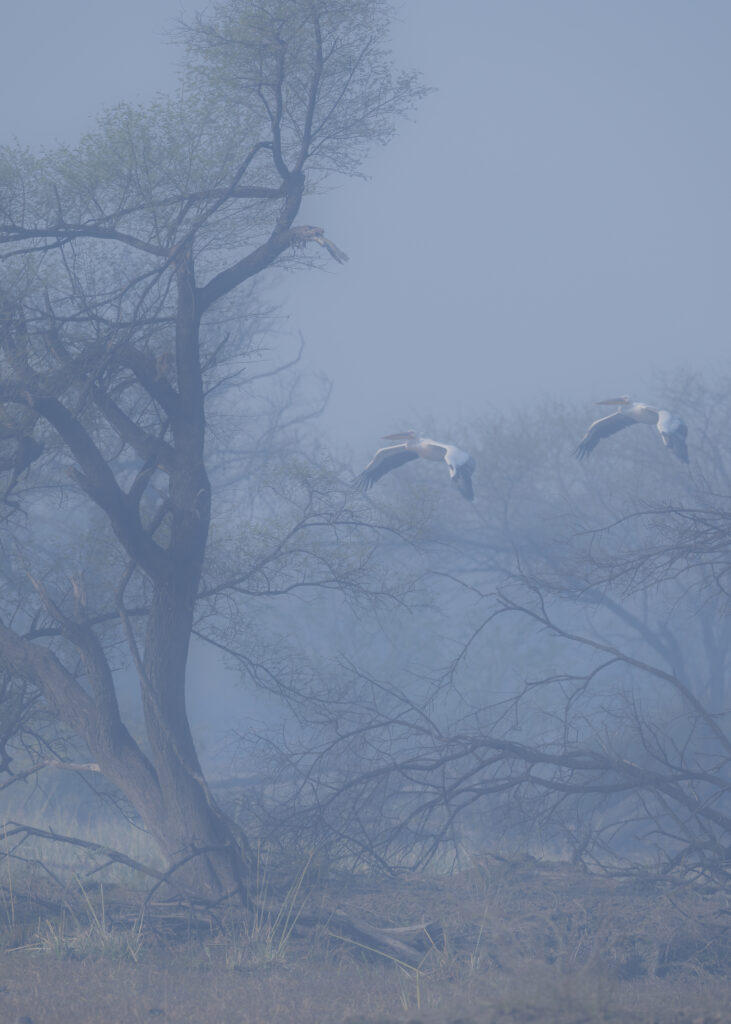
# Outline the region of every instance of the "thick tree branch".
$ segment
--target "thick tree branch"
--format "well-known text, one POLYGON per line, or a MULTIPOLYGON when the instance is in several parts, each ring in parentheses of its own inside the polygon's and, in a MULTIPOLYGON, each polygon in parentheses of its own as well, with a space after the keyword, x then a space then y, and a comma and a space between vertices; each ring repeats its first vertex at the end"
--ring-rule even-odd
POLYGON ((103 388, 94 385, 92 389, 92 398, 107 421, 118 434, 120 438, 132 447, 139 456, 146 460, 153 460, 168 473, 174 467, 175 455, 174 449, 165 441, 149 433, 127 415, 113 400, 103 388))

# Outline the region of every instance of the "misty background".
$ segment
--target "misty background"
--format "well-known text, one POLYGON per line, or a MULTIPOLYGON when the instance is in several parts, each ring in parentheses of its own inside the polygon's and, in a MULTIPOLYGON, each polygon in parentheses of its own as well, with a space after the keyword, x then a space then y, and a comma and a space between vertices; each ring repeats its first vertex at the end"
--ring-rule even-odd
MULTIPOLYGON (((448 433, 489 411, 526 407, 545 395, 586 404, 619 392, 652 403, 654 376, 685 367, 713 372, 727 364, 730 310, 726 293, 731 269, 731 146, 726 128, 731 76, 728 54, 731 8, 723 1, 650 0, 603 3, 596 0, 464 0, 448 5, 438 0, 406 0, 394 25, 393 48, 398 64, 419 69, 434 90, 390 146, 370 159, 367 181, 345 181, 334 194, 306 200, 299 220, 320 225, 351 259, 320 273, 275 274, 285 316, 283 334, 304 332, 308 367, 331 378, 335 388, 321 424, 330 435, 351 448, 358 469, 382 433, 401 427, 422 429, 427 419, 448 433)), ((2 136, 35 147, 75 141, 102 108, 119 100, 142 101, 175 88, 177 49, 169 43, 175 17, 190 17, 199 5, 189 0, 131 0, 123 6, 89 0, 30 0, 2 11, 6 47, 0 73, 2 136)))
MULTIPOLYGON (((300 330, 306 341, 305 368, 332 381, 332 395, 318 426, 329 445, 350 457, 355 475, 388 431, 412 427, 471 448, 477 440, 474 424, 498 413, 525 415, 532 431, 542 430, 530 409, 548 399, 585 407, 585 426, 595 417, 594 400, 621 393, 655 404, 658 382, 685 370, 713 377, 728 370, 731 151, 725 122, 731 74, 727 56, 731 9, 721 2, 521 2, 403 2, 392 38, 397 64, 419 69, 433 91, 389 146, 368 161, 368 181, 343 180, 335 193, 305 199, 299 221, 319 225, 351 258, 344 266, 269 275, 269 297, 282 305, 272 344, 284 357, 293 351, 300 330)), ((63 5, 32 0, 3 11, 6 54, 0 70, 3 96, 2 137, 36 148, 77 140, 101 109, 120 100, 144 102, 175 87, 177 51, 170 41, 174 17, 191 17, 198 4, 173 0, 133 0, 124 6, 69 0, 63 5)), ((191 655, 190 678, 205 679, 205 687, 191 686, 190 708, 204 739, 204 757, 231 722, 234 678, 199 648, 191 655)), ((439 478, 433 500, 456 530, 469 514, 439 478)), ((578 438, 573 426, 557 439, 556 466, 568 461, 578 438)), ((478 501, 486 501, 492 483, 475 455, 478 501)), ((388 480, 382 494, 408 495, 409 482, 388 480)), ((693 442, 693 422, 680 394, 673 408, 689 421, 693 442)), ((489 511, 487 505, 467 529, 480 530, 489 511)), ((344 614, 334 638, 358 621, 344 614)), ((390 659, 404 637, 391 636, 390 659)), ((408 648, 419 642, 416 624, 408 648)))

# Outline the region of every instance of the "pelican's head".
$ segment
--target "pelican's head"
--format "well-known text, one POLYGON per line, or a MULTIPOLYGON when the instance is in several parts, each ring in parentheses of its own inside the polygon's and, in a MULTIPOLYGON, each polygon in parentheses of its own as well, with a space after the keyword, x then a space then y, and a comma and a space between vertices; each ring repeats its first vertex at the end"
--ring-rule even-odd
POLYGON ((408 431, 404 432, 400 432, 382 436, 382 439, 393 440, 412 440, 419 436, 415 431, 408 431))
POLYGON ((621 406, 630 404, 631 400, 627 395, 617 397, 603 400, 596 403, 596 404, 601 405, 616 405, 621 406))

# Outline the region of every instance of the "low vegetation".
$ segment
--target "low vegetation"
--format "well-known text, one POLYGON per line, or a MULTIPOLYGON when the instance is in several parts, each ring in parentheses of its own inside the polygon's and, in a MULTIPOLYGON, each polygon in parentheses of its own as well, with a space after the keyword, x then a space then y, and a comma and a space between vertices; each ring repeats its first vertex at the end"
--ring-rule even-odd
POLYGON ((263 869, 259 881, 269 909, 249 919, 232 910, 205 909, 72 875, 54 880, 39 866, 17 869, 7 859, 0 922, 4 969, 0 986, 1 1020, 87 1024, 161 1020, 184 1024, 225 1021, 235 1024, 258 1024, 274 1020, 314 1024, 521 1022, 653 1022, 663 1024, 724 1024, 731 990, 731 906, 723 891, 650 875, 627 882, 591 874, 569 864, 515 856, 482 855, 468 869, 451 876, 323 874, 312 862, 288 871, 263 869), (359 943, 345 943, 324 926, 314 933, 299 921, 327 898, 351 918, 383 926, 424 922, 419 956, 408 962, 375 953, 359 943))

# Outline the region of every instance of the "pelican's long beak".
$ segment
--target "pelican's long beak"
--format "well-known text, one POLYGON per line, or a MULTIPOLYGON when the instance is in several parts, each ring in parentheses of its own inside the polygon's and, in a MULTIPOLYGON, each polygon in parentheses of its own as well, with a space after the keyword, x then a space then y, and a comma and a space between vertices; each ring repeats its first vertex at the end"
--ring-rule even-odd
POLYGON ((629 398, 626 396, 618 396, 620 397, 611 398, 600 401, 594 404, 603 405, 623 405, 629 403, 629 398))

